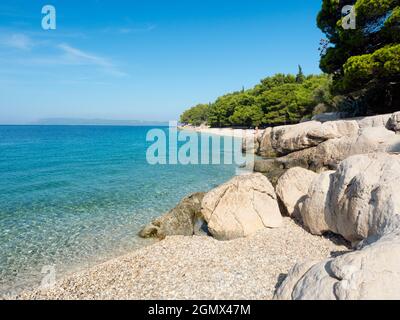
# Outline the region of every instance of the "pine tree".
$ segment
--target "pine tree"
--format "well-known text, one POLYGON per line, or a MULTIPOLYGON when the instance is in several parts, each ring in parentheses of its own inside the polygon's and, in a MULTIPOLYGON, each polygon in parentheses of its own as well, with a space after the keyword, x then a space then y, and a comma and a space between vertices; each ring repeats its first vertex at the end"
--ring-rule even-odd
POLYGON ((322 7, 317 19, 319 28, 326 34, 327 42, 321 58, 320 65, 322 71, 333 75, 333 94, 338 95, 347 95, 351 100, 356 99, 355 108, 361 103, 365 113, 389 113, 398 110, 400 101, 400 0, 322 0, 322 7), (342 13, 344 5, 353 5, 356 23, 355 29, 349 29, 342 27, 346 17, 342 13))
POLYGON ((298 69, 298 74, 296 76, 296 82, 299 83, 303 83, 305 79, 305 77, 301 66, 299 64, 298 69))

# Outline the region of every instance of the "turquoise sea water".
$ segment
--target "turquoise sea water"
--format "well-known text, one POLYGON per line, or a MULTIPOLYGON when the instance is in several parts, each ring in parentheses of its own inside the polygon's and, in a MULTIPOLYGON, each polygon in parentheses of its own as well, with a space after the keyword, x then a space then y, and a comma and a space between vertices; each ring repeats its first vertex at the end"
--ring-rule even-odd
POLYGON ((183 197, 192 192, 208 190, 227 180, 235 174, 236 165, 149 165, 146 160, 146 150, 151 143, 146 142, 146 134, 151 127, 76 126, 0 126, 0 295, 10 293, 28 287, 39 285, 43 275, 41 271, 43 266, 55 266, 58 278, 66 274, 119 255, 149 243, 136 237, 140 227, 174 206, 183 197))

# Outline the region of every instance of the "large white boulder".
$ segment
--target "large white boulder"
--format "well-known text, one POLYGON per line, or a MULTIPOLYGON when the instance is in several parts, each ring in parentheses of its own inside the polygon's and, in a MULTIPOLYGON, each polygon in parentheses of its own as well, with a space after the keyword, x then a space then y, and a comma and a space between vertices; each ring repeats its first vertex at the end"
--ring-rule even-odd
POLYGON ((389 119, 391 118, 392 114, 382 114, 384 115, 369 116, 356 118, 355 120, 356 120, 361 130, 362 129, 369 127, 386 127, 387 124, 389 119))
POLYGON ((395 152, 396 150, 400 151, 400 136, 396 135, 394 132, 389 130, 384 127, 371 127, 360 130, 360 134, 352 145, 350 151, 351 155, 358 154, 374 152, 395 152))
POLYGON ((267 178, 263 174, 256 173, 234 177, 234 178, 228 182, 214 189, 207 193, 202 202, 202 214, 208 224, 208 230, 216 239, 223 240, 229 240, 241 237, 245 237, 265 228, 273 228, 280 227, 282 223, 282 217, 279 208, 276 195, 273 187, 267 178))
POLYGON ((307 195, 303 201, 303 205, 301 209, 301 216, 304 224, 313 235, 321 235, 326 232, 331 230, 328 222, 331 216, 331 207, 329 203, 329 199, 328 194, 331 184, 334 172, 335 171, 327 171, 314 178, 308 190, 307 195))
POLYGON ((254 153, 258 154, 260 151, 260 145, 262 137, 264 133, 264 130, 259 130, 255 131, 251 130, 242 130, 242 152, 245 153, 254 153))
POLYGON ((262 135, 260 141, 259 155, 265 157, 272 157, 276 156, 276 153, 272 146, 271 136, 272 130, 271 126, 270 128, 267 128, 264 130, 262 135))
POLYGON ((358 249, 353 252, 317 263, 309 262, 295 265, 276 292, 275 299, 303 299, 307 300, 328 299, 400 299, 400 194, 399 190, 400 172, 400 155, 384 153, 373 153, 353 156, 343 161, 336 172, 329 172, 322 174, 313 181, 302 207, 302 216, 304 224, 309 228, 312 233, 321 234, 326 231, 331 231, 341 235, 352 243, 358 249))
POLYGON ((272 129, 271 136, 271 143, 272 147, 278 154, 283 155, 296 151, 308 148, 317 145, 323 141, 319 140, 311 139, 307 135, 309 131, 316 130, 321 127, 321 123, 316 121, 310 121, 308 122, 301 123, 294 125, 288 125, 276 127, 272 129))
POLYGON ((384 153, 359 155, 348 158, 343 161, 334 175, 329 192, 330 202, 332 217, 330 221, 327 221, 333 231, 340 234, 348 240, 354 242, 360 241, 372 235, 377 234, 379 230, 385 226, 389 218, 394 215, 400 214, 400 194, 399 190, 400 172, 400 155, 392 155, 384 153))
POLYGON ((318 127, 308 132, 307 135, 310 139, 322 140, 323 141, 343 137, 349 137, 356 136, 359 131, 359 127, 356 121, 352 120, 341 120, 339 121, 334 121, 326 122, 322 124, 318 127))
POLYGON ((276 188, 276 193, 281 202, 285 209, 286 213, 290 216, 298 216, 300 213, 301 207, 305 197, 312 182, 318 175, 314 172, 300 167, 296 167, 290 169, 283 174, 279 179, 276 188))
POLYGON ((272 129, 271 136, 271 143, 272 147, 277 153, 282 155, 316 146, 327 140, 345 137, 357 136, 359 129, 357 122, 353 120, 341 120, 337 121, 333 121, 322 123, 315 121, 311 121, 294 125, 276 127, 272 129))
POLYGON ((360 248, 361 249, 332 259, 328 259, 319 263, 307 262, 294 266, 283 283, 276 292, 275 299, 287 300, 291 299, 296 300, 367 300, 400 299, 400 232, 398 228, 396 231, 391 231, 379 238, 372 237, 372 243, 360 248))
POLYGON ((400 155, 392 155, 385 153, 372 153, 349 157, 340 164, 337 171, 333 173, 324 173, 313 181, 303 205, 301 213, 304 223, 313 234, 321 234, 327 231, 331 231, 341 235, 346 239, 355 244, 372 235, 377 234, 379 229, 386 225, 388 219, 394 215, 400 214, 400 194, 398 190, 400 178, 400 155))
POLYGON ((322 168, 336 169, 339 163, 345 159, 353 155, 382 152, 400 152, 400 136, 382 126, 378 127, 368 127, 360 130, 359 134, 354 136, 344 136, 340 138, 330 139, 322 143, 315 148, 315 150, 307 150, 310 154, 308 161, 314 170, 322 168))
MULTIPOLYGON (((400 136, 395 137, 394 132, 400 132, 400 112, 395 112, 397 113, 374 116, 324 122, 314 121, 309 121, 293 125, 280 126, 266 129, 258 139, 259 143, 258 154, 264 157, 283 156, 315 147, 321 148, 318 152, 321 156, 321 158, 332 158, 334 162, 340 161, 351 155, 358 154, 365 152, 375 152, 400 151, 400 136), (329 153, 329 149, 338 150, 339 154, 337 155, 329 153)), ((329 159, 325 160, 329 163, 329 159)))

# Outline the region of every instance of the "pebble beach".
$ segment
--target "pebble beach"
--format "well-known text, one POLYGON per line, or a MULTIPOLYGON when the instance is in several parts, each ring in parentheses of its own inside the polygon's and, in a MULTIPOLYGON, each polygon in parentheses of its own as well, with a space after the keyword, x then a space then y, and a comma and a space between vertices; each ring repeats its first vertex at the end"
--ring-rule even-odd
POLYGON ((268 300, 272 299, 276 288, 283 280, 288 272, 295 263, 307 260, 319 260, 349 252, 347 244, 339 236, 325 237, 313 236, 291 218, 284 218, 283 228, 263 230, 249 237, 228 241, 218 241, 210 237, 193 236, 195 237, 173 236, 123 256, 59 280, 53 288, 27 291, 19 295, 18 299, 66 299, 70 300, 81 299, 87 300, 96 299, 198 299, 202 300, 207 299, 259 299, 268 300))

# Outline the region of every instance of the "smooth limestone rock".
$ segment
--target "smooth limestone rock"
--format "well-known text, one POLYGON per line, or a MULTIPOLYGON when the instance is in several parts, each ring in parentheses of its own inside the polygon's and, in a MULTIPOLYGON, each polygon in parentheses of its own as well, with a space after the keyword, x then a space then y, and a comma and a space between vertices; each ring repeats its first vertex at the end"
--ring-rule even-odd
POLYGON ((272 146, 271 136, 272 130, 272 128, 266 128, 263 132, 260 141, 259 155, 263 157, 271 158, 276 156, 276 153, 272 146))
POLYGON ((255 132, 250 132, 244 131, 242 139, 242 152, 245 153, 252 153, 259 154, 260 152, 260 148, 262 137, 264 133, 264 130, 259 130, 255 132))
POLYGON ((333 121, 322 123, 315 121, 311 121, 294 125, 276 127, 272 129, 271 136, 271 145, 278 155, 284 155, 319 145, 319 144, 330 139, 345 137, 357 136, 359 129, 357 121, 351 120, 340 120, 338 121, 333 121))
POLYGON ((279 155, 285 155, 295 151, 297 151, 311 147, 317 145, 325 140, 310 139, 307 134, 310 130, 317 129, 321 126, 321 122, 311 121, 308 122, 300 123, 295 125, 291 125, 279 126, 272 129, 271 136, 271 144, 274 151, 279 155))
POLYGON ((319 178, 314 180, 302 208, 303 221, 310 230, 317 234, 328 230, 341 235, 353 243, 357 250, 332 259, 325 260, 310 267, 311 262, 296 266, 289 272, 288 276, 276 293, 275 299, 304 299, 308 300, 331 299, 357 300, 362 299, 400 299, 400 194, 398 190, 400 178, 400 155, 381 153, 372 153, 353 156, 343 161, 336 172, 322 174, 319 178))
POLYGON ((311 267, 312 262, 307 262, 300 265, 295 265, 277 291, 274 298, 280 300, 319 300, 323 299, 330 300, 377 300, 400 299, 400 233, 398 227, 397 230, 389 232, 379 238, 371 240, 372 243, 363 247, 359 250, 345 254, 334 259, 329 259, 316 264, 311 267))
POLYGON ((386 127, 387 124, 392 115, 393 114, 382 114, 384 115, 371 116, 363 117, 359 117, 355 119, 359 125, 360 129, 363 129, 369 127, 386 127))
POLYGON ((360 134, 351 148, 351 154, 358 154, 372 152, 394 152, 396 148, 400 143, 400 137, 392 131, 388 130, 384 127, 369 127, 361 130, 360 134))
POLYGON ((400 135, 381 126, 379 127, 368 127, 360 130, 358 135, 352 136, 344 136, 340 138, 329 139, 315 147, 308 148, 303 150, 291 153, 285 156, 273 159, 260 159, 255 161, 255 171, 265 173, 271 181, 275 180, 277 175, 282 175, 287 169, 298 166, 318 172, 329 170, 336 170, 340 162, 353 155, 370 153, 385 152, 400 152, 400 135))
POLYGON ((331 139, 334 139, 344 137, 349 137, 356 136, 359 131, 359 126, 357 122, 353 120, 342 120, 338 121, 334 121, 326 122, 322 124, 318 127, 308 132, 307 136, 312 139, 324 141, 331 139))
POLYGON ((340 234, 349 241, 356 243, 375 233, 378 227, 384 224, 388 216, 395 214, 396 210, 400 213, 400 196, 396 189, 396 179, 400 179, 400 156, 381 153, 375 154, 370 154, 353 156, 343 161, 336 172, 325 172, 315 179, 312 183, 307 196, 302 207, 301 215, 304 223, 313 234, 320 235, 327 231, 331 231, 340 234))
POLYGON ((360 241, 378 233, 378 231, 386 225, 388 220, 394 215, 400 214, 400 194, 399 190, 400 172, 400 155, 391 155, 384 153, 372 154, 353 156, 343 161, 334 175, 329 192, 329 200, 332 217, 327 222, 333 232, 340 234, 349 241, 354 242, 360 241))
POLYGON ((387 127, 388 129, 397 132, 395 133, 399 133, 400 131, 400 112, 395 112, 397 113, 392 114, 389 120, 388 119, 387 127))
POLYGON ((264 175, 257 173, 234 177, 234 178, 228 182, 212 190, 206 194, 202 202, 202 214, 207 222, 209 231, 217 240, 229 240, 248 236, 264 228, 276 228, 281 226, 282 222, 282 217, 279 208, 276 195, 272 185, 264 175))
POLYGON ((276 188, 276 193, 281 202, 285 209, 286 213, 290 216, 299 216, 302 204, 310 186, 313 181, 318 175, 314 172, 300 167, 296 167, 290 169, 283 174, 279 179, 276 188))
POLYGON ((168 212, 164 215, 154 220, 140 231, 139 236, 143 238, 164 238, 168 236, 176 235, 191 236, 195 234, 202 235, 207 233, 204 220, 201 215, 201 203, 204 197, 205 193, 196 193, 186 197, 173 209, 168 212))
POLYGON ((321 175, 312 182, 307 196, 302 207, 301 215, 305 225, 313 234, 320 235, 328 230, 341 235, 346 239, 354 244, 378 233, 378 230, 384 227, 392 216, 400 213, 400 194, 398 190, 398 181, 400 181, 400 155, 392 155, 385 153, 373 153, 369 154, 352 156, 342 162, 335 173, 328 172, 321 175))
POLYGON ((396 112, 398 113, 366 117, 329 121, 309 121, 293 125, 288 125, 271 128, 267 128, 258 138, 259 144, 257 154, 264 157, 284 156, 302 150, 318 146, 323 143, 335 139, 348 138, 353 142, 362 134, 369 135, 365 129, 378 129, 376 131, 370 130, 371 133, 375 132, 378 133, 380 128, 382 134, 386 128, 393 131, 400 132, 400 112, 396 112))
POLYGON ((331 183, 333 177, 334 171, 327 171, 314 178, 309 188, 307 195, 303 201, 303 204, 301 210, 301 216, 303 223, 313 235, 320 235, 331 230, 327 222, 331 218, 330 206, 328 197, 328 193, 331 183))
POLYGON ((295 264, 288 273, 285 279, 277 289, 274 295, 274 300, 292 300, 292 293, 294 288, 303 276, 309 271, 311 267, 318 263, 317 261, 310 261, 312 260, 299 263, 295 264))
POLYGON ((400 151, 400 137, 393 132, 381 126, 382 127, 369 127, 360 130, 359 135, 348 137, 343 137, 339 139, 331 139, 317 146, 312 158, 310 161, 312 168, 317 169, 321 168, 336 169, 339 163, 345 159, 353 155, 370 153, 385 152, 393 152, 400 151))

